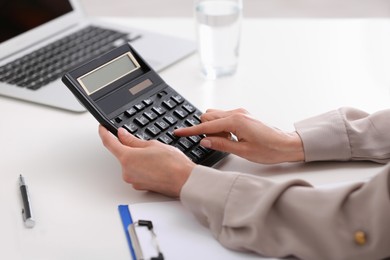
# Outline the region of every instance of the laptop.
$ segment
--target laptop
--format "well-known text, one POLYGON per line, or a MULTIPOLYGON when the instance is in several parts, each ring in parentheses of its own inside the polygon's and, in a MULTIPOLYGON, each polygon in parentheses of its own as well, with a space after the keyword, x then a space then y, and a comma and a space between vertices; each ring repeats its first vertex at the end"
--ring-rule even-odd
POLYGON ((46 0, 13 0, 0 2, 0 95, 76 112, 82 112, 86 110, 60 80, 63 74, 93 58, 103 54, 127 42, 140 53, 153 69, 159 71, 193 53, 196 47, 194 42, 176 37, 133 28, 122 27, 99 21, 88 19, 83 12, 79 3, 75 0, 58 0, 54 1, 46 0))

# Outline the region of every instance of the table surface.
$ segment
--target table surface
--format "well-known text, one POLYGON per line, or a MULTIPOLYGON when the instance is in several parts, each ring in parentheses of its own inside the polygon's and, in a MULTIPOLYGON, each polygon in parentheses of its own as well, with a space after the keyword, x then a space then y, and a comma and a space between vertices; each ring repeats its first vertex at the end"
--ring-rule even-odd
MULTIPOLYGON (((122 181, 120 166, 116 160, 102 145, 98 135, 98 124, 89 113, 77 114, 6 98, 0 96, 0 108, 2 120, 0 140, 1 148, 0 171, 0 206, 2 210, 0 225, 0 259, 129 259, 129 254, 116 205, 152 201, 165 201, 171 199, 154 193, 137 191, 122 181), (28 183, 37 222, 33 229, 24 228, 21 213, 22 204, 18 187, 18 175, 23 173, 28 183)), ((202 110, 209 108, 230 109, 244 107, 257 118, 269 124, 285 130, 293 130, 293 122, 343 106, 352 106, 371 112, 386 108, 390 105, 390 19, 245 19, 243 23, 241 51, 238 71, 234 76, 213 81, 204 80, 200 75, 197 55, 193 55, 161 72, 163 79, 185 97, 202 110)), ((257 165, 231 155, 218 165, 219 169, 247 172, 279 181, 295 178, 302 178, 316 185, 366 179, 374 175, 383 166, 367 162, 325 162, 305 164, 293 163, 274 165, 257 165)), ((188 18, 142 19, 102 18, 118 24, 138 27, 194 39, 195 28, 192 20, 188 18)))

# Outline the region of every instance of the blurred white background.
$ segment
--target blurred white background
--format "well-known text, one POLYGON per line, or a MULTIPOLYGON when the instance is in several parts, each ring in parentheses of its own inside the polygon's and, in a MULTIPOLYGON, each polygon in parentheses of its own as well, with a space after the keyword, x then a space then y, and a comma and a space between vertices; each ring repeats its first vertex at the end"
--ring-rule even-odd
MULTIPOLYGON (((244 0, 244 16, 249 17, 261 17, 265 18, 280 17, 303 17, 350 18, 363 18, 368 17, 372 18, 381 17, 390 17, 390 0, 244 0)), ((168 16, 185 17, 192 16, 192 10, 193 0, 80 0, 82 3, 87 14, 94 16, 121 16, 164 17, 168 16)))

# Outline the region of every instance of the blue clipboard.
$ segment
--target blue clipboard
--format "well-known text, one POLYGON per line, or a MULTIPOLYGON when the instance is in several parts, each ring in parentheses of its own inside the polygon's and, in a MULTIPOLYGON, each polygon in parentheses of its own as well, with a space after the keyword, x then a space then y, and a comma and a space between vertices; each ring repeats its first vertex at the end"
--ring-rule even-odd
POLYGON ((135 252, 133 247, 128 229, 129 225, 133 224, 133 221, 129 210, 128 205, 119 205, 118 208, 120 216, 122 221, 123 227, 128 244, 132 258, 132 259, 136 259, 136 257, 135 252))
POLYGON ((119 211, 130 250, 133 260, 138 259, 158 260, 169 259, 211 259, 252 260, 267 259, 251 252, 237 252, 224 247, 212 236, 211 231, 197 221, 190 211, 183 206, 180 201, 168 201, 166 202, 156 202, 138 203, 118 206, 119 211), (138 249, 141 249, 144 258, 139 257, 138 249))

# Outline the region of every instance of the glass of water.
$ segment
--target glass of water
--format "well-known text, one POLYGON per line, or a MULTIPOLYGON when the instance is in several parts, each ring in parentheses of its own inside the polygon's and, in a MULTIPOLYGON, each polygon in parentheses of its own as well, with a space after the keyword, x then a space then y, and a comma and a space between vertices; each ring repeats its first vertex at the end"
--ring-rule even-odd
POLYGON ((208 79, 214 79, 234 74, 237 68, 239 53, 240 38, 241 32, 242 8, 242 0, 194 0, 195 8, 195 16, 197 29, 198 51, 200 57, 201 69, 203 75, 208 79))

